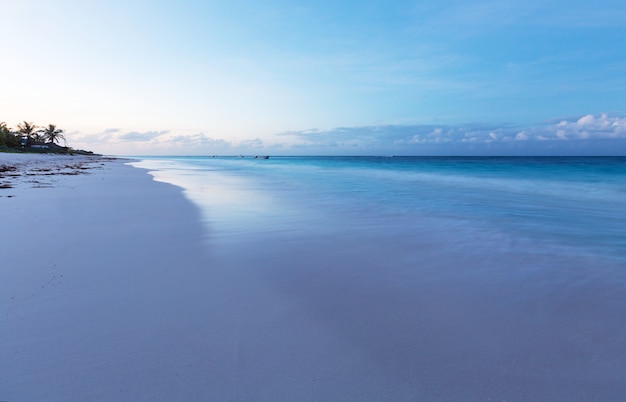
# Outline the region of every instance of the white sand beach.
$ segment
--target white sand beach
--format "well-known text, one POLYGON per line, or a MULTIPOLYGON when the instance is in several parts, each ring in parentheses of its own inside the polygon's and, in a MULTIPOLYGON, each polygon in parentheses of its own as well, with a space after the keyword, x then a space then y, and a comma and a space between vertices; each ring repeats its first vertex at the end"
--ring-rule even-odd
MULTIPOLYGON (((621 286, 598 277, 596 268, 583 277, 586 261, 507 250, 467 253, 464 247, 428 248, 432 235, 406 259, 396 258, 393 269, 385 269, 389 258, 402 243, 403 233, 349 230, 294 224, 293 232, 271 233, 271 218, 252 230, 219 230, 228 217, 227 200, 216 200, 212 225, 179 187, 154 180, 145 169, 134 168, 121 159, 75 156, 19 155, 0 154, 0 345, 0 401, 348 401, 619 400, 623 393, 623 298, 617 293, 621 286), (547 278, 551 267, 579 269, 573 286, 547 278), (487 258, 516 261, 517 265, 484 264, 487 258)), ((219 198, 219 183, 208 184, 204 196, 219 198)), ((297 223, 298 213, 287 217, 297 223)))
POLYGON ((253 274, 249 276, 220 261, 219 252, 208 255, 204 232, 196 209, 182 194, 178 187, 154 181, 146 171, 125 165, 123 160, 102 160, 98 158, 0 154, 0 165, 17 167, 1 180, 12 185, 0 194, 1 243, 5 248, 0 258, 0 311, 2 326, 0 333, 0 401, 105 401, 307 400, 378 399, 385 394, 372 394, 372 389, 383 390, 376 382, 389 382, 363 363, 358 351, 320 326, 317 317, 302 311, 253 274))
MULTIPOLYGON (((178 187, 154 181, 147 171, 126 165, 123 160, 105 160, 97 158, 0 154, 0 165, 12 166, 1 180, 11 185, 0 192, 0 243, 5 246, 0 258, 0 401, 199 401, 384 400, 389 388, 404 381, 377 367, 367 355, 320 323, 320 317, 297 304, 281 289, 291 278, 280 279, 277 286, 245 267, 256 267, 246 262, 246 253, 211 249, 196 206, 186 199, 178 187)), ((329 301, 323 288, 316 297, 329 301)), ((279 261, 265 261, 268 267, 279 261)))
POLYGON ((125 165, 123 161, 95 157, 0 154, 0 166, 16 166, 1 174, 0 182, 12 187, 0 189, 0 243, 3 249, 0 258, 0 401, 199 400, 206 374, 197 362, 204 359, 203 344, 208 326, 198 322, 205 309, 200 290, 210 292, 209 278, 203 273, 207 263, 199 243, 204 237, 194 207, 181 195, 178 188, 153 181, 145 171, 125 165))

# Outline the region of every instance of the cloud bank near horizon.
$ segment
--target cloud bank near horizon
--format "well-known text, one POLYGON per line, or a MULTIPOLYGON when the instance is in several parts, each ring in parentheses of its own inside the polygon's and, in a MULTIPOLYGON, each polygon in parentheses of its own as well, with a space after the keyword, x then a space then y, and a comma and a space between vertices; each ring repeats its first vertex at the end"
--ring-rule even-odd
POLYGON ((108 129, 96 134, 70 133, 76 143, 81 147, 104 153, 133 155, 150 154, 203 154, 230 155, 242 153, 264 153, 282 155, 340 154, 345 155, 383 154, 406 155, 492 155, 501 154, 548 155, 626 155, 626 117, 604 113, 599 115, 588 114, 580 117, 559 119, 542 123, 526 125, 477 123, 453 125, 430 124, 414 125, 383 125, 313 129, 282 132, 263 140, 259 138, 242 140, 222 138, 219 134, 200 132, 180 134, 169 130, 140 132, 136 131, 123 132, 119 129, 108 129))

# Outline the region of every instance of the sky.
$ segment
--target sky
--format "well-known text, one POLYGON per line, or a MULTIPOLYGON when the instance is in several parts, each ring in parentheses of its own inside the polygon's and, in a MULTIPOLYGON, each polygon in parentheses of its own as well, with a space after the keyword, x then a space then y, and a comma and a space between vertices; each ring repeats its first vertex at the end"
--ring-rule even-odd
POLYGON ((0 0, 1 33, 0 38, 0 120, 14 128, 23 120, 43 126, 53 123, 65 130, 68 146, 114 155, 234 155, 240 154, 311 155, 626 155, 626 4, 623 0, 571 1, 551 0, 327 1, 269 0, 177 1, 109 0, 0 0))

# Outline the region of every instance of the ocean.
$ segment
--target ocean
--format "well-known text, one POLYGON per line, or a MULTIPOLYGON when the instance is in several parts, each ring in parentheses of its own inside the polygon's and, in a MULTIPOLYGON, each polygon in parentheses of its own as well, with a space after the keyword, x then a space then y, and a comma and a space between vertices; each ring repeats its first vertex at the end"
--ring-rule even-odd
MULTIPOLYGON (((317 360, 302 373, 322 371, 342 380, 317 383, 319 396, 352 395, 360 388, 369 397, 379 395, 387 400, 592 400, 618 400, 626 394, 626 183, 626 157, 272 157, 268 159, 229 157, 140 157, 133 165, 148 169, 156 180, 178 185, 199 210, 206 229, 206 248, 215 256, 216 266, 233 273, 233 278, 252 278, 248 288, 259 297, 255 308, 274 311, 288 304, 298 311, 285 312, 277 336, 292 337, 313 329, 325 333, 317 360)), ((293 374, 293 360, 312 361, 311 351, 301 344, 274 354, 293 374)))

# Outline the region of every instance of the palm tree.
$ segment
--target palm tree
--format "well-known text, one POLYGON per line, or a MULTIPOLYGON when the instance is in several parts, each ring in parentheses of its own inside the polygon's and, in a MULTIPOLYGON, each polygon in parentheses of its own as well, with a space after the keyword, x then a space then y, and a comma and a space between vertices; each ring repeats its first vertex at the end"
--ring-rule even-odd
POLYGON ((32 123, 25 121, 24 122, 17 125, 18 131, 21 135, 27 137, 29 144, 33 139, 33 138, 36 134, 35 132, 36 126, 32 123))
POLYGON ((34 132, 37 127, 31 122, 24 121, 24 122, 17 125, 18 131, 20 133, 26 136, 31 136, 35 133, 34 132))
POLYGON ((43 138, 47 140, 49 143, 53 143, 57 142, 62 139, 65 139, 64 132, 62 129, 58 129, 55 124, 49 124, 48 127, 47 127, 40 131, 43 135, 43 138))

